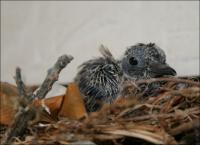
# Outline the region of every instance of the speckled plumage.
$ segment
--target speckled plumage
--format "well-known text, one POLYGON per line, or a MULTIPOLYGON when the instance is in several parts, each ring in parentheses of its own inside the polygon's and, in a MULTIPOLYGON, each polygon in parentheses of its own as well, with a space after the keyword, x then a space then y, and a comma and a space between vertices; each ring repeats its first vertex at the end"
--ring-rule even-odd
POLYGON ((128 47, 123 56, 119 61, 115 60, 109 50, 102 45, 100 51, 103 56, 98 58, 92 59, 87 61, 80 66, 80 69, 75 79, 75 81, 79 87, 82 94, 83 94, 86 107, 87 111, 91 112, 97 110, 101 107, 102 103, 109 103, 113 102, 119 94, 120 90, 120 86, 124 80, 132 80, 145 79, 167 75, 176 75, 175 70, 170 67, 166 63, 166 57, 164 51, 157 46, 153 43, 145 44, 140 43, 133 46, 128 47))
POLYGON ((128 79, 135 80, 141 79, 145 79, 162 76, 167 75, 176 75, 176 73, 166 62, 166 56, 163 50, 153 43, 145 44, 140 43, 133 46, 128 47, 123 56, 121 60, 120 59, 120 64, 124 74, 124 77, 128 79), (134 58, 137 62, 137 64, 135 65, 130 63, 130 60, 134 58))
POLYGON ((119 88, 120 80, 122 73, 120 68, 116 61, 113 57, 109 50, 102 46, 101 47, 100 52, 102 53, 103 57, 101 57, 87 61, 80 66, 80 72, 79 70, 77 77, 76 76, 75 81, 78 85, 80 89, 80 90, 84 96, 84 100, 86 104, 86 108, 88 112, 98 110, 101 106, 101 102, 111 103, 117 96, 119 88))

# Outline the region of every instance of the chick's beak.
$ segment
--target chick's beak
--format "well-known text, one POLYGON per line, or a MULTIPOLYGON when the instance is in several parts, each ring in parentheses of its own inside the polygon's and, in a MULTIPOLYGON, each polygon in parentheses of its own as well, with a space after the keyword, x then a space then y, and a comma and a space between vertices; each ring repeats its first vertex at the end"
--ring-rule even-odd
POLYGON ((165 75, 169 76, 168 75, 173 76, 177 75, 176 74, 176 72, 173 68, 166 64, 156 63, 152 63, 151 65, 150 63, 150 68, 151 76, 154 77, 158 77, 167 76, 165 75))

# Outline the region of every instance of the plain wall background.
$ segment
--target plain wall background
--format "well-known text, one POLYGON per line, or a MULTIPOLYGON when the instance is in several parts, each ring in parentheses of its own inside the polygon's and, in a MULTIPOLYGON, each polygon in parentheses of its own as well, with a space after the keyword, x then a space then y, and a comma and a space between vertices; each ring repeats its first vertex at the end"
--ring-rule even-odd
POLYGON ((26 84, 36 84, 41 83, 46 75, 46 71, 54 64, 59 56, 63 54, 71 54, 75 59, 61 72, 59 82, 67 82, 72 81, 76 74, 78 66, 86 60, 100 55, 98 48, 100 44, 106 45, 112 52, 115 58, 120 58, 127 46, 140 42, 148 43, 149 42, 154 42, 166 52, 167 56, 167 62, 176 69, 178 75, 192 75, 199 74, 199 1, 148 1, 112 1, 108 2, 104 1, 96 1, 92 2, 84 1, 41 1, 33 1, 29 2, 23 1, 1 1, 1 81, 14 82, 13 78, 16 66, 22 67, 22 73, 26 84))

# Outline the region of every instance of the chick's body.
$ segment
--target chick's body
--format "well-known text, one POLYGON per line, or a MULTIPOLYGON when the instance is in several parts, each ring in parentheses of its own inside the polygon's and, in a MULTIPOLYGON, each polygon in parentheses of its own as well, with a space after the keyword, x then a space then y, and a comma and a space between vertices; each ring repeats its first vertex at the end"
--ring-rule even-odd
POLYGON ((102 46, 101 52, 103 55, 103 57, 101 57, 87 61, 80 66, 80 71, 79 71, 77 76, 74 81, 78 84, 80 90, 84 97, 85 105, 86 103, 86 108, 89 112, 98 110, 102 105, 102 102, 106 103, 110 103, 116 98, 119 91, 119 85, 121 81, 120 81, 122 74, 120 66, 117 63, 111 54, 108 50, 109 49, 104 49, 102 46))

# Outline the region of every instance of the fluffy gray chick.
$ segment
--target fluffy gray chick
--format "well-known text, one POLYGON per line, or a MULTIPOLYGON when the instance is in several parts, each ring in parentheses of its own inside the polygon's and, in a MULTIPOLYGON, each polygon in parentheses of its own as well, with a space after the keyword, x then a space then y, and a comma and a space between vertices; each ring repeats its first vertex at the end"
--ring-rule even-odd
POLYGON ((163 50, 153 43, 146 44, 140 43, 133 46, 128 47, 123 56, 121 60, 120 59, 120 64, 123 71, 124 77, 129 80, 147 79, 150 78, 161 77, 167 75, 175 76, 177 72, 166 63, 166 56, 163 50))
POLYGON ((85 101, 87 111, 90 112, 98 110, 103 104, 101 103, 110 103, 116 98, 119 91, 119 85, 121 81, 122 75, 122 71, 120 67, 117 63, 117 62, 112 55, 109 50, 102 45, 101 44, 100 51, 103 56, 98 58, 92 59, 88 61, 87 61, 80 66, 80 69, 75 79, 75 81, 84 97, 84 103, 85 101))
POLYGON ((117 61, 113 58, 112 54, 110 53, 108 49, 102 46, 100 50, 103 56, 95 59, 92 59, 84 63, 80 66, 80 70, 76 76, 75 81, 84 97, 85 102, 87 111, 90 112, 98 110, 102 105, 102 103, 110 103, 115 100, 118 95, 120 91, 120 86, 124 80, 131 80, 146 79, 155 77, 159 77, 167 75, 176 75, 176 71, 172 68, 166 63, 166 57, 164 51, 159 48, 159 47, 152 43, 146 44, 139 43, 133 46, 127 48, 121 60, 117 61))

